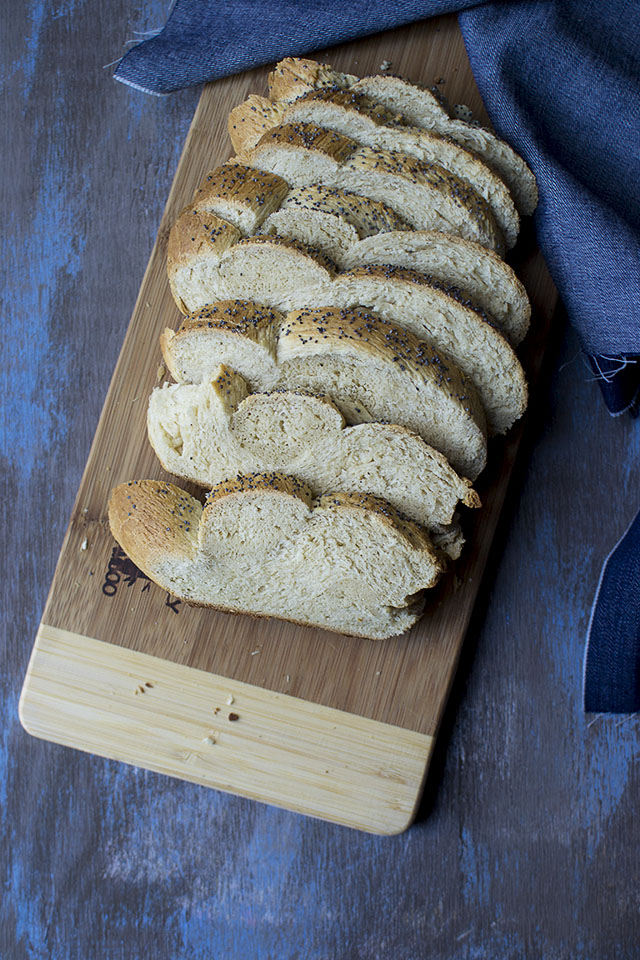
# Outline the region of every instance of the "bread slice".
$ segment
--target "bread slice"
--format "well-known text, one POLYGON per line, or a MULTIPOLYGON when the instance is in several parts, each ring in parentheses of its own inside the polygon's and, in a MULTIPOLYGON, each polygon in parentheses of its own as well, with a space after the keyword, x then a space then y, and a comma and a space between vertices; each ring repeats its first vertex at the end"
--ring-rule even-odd
POLYGON ((309 92, 328 87, 338 86, 344 89, 348 89, 360 80, 356 75, 346 74, 336 70, 328 64, 309 59, 287 57, 277 63, 276 67, 268 76, 269 98, 277 102, 292 102, 309 92))
POLYGON ((253 148, 260 137, 260 127, 251 127, 238 121, 246 114, 254 117, 262 111, 265 125, 270 120, 274 126, 280 123, 309 122, 352 138, 361 145, 409 155, 426 162, 435 162, 468 184, 487 201, 509 249, 515 244, 519 230, 519 216, 510 193, 503 180, 475 155, 454 141, 440 135, 403 122, 403 118, 355 90, 346 91, 333 87, 309 93, 287 106, 282 114, 267 98, 261 100, 255 96, 236 107, 230 114, 229 122, 230 132, 237 134, 233 137, 234 147, 240 154, 253 148))
POLYGON ((269 76, 269 92, 271 100, 278 101, 277 110, 282 113, 282 102, 292 102, 313 91, 334 86, 363 94, 397 114, 401 114, 408 123, 446 136, 477 155, 500 176, 510 190, 520 214, 530 215, 537 205, 538 195, 535 177, 523 159, 508 144, 486 128, 452 117, 443 98, 421 84, 388 74, 360 78, 337 71, 328 65, 300 58, 286 58, 278 63, 275 69, 269 76))
POLYGON ((493 252, 470 241, 433 231, 387 232, 363 238, 348 250, 341 261, 341 268, 347 270, 360 266, 385 264, 413 269, 425 273, 446 284, 457 286, 495 320, 504 336, 515 346, 525 337, 529 326, 531 307, 525 288, 511 267, 493 252))
POLYGON ((210 250, 207 267, 207 250, 201 248, 197 234, 193 240, 195 269, 190 272, 188 255, 189 237, 187 233, 182 244, 182 257, 178 268, 172 260, 168 269, 172 293, 179 308, 184 313, 189 313, 220 299, 252 299, 265 305, 288 309, 292 292, 323 284, 331 280, 337 271, 336 265, 320 251, 297 241, 270 235, 260 235, 247 238, 238 237, 220 256, 216 250, 210 250))
POLYGON ((191 208, 200 213, 211 213, 233 224, 245 236, 255 233, 264 220, 274 211, 278 209, 289 192, 289 184, 279 176, 230 160, 210 172, 195 191, 191 208))
POLYGON ((228 301, 210 305, 185 319, 177 333, 167 328, 160 339, 167 368, 178 382, 199 383, 213 380, 221 363, 241 373, 253 391, 268 391, 279 388, 329 395, 350 423, 379 419, 410 428, 446 456, 457 472, 474 480, 486 463, 486 435, 483 409, 472 385, 451 361, 445 360, 427 343, 364 309, 341 310, 336 308, 293 311, 285 318, 276 311, 247 301, 228 301))
POLYGON ((242 233, 236 227, 212 213, 201 212, 187 206, 176 221, 169 234, 167 256, 167 273, 172 294, 178 307, 185 314, 196 305, 208 302, 209 296, 207 291, 219 284, 219 268, 224 253, 242 238, 242 233))
POLYGON ((451 556, 458 557, 463 543, 458 523, 450 529, 459 501, 474 508, 481 504, 469 481, 458 476, 443 456, 429 446, 416 434, 398 425, 370 422, 347 427, 340 411, 327 397, 291 391, 251 393, 243 376, 221 365, 214 380, 199 384, 166 384, 155 389, 150 397, 147 420, 149 440, 165 470, 188 481, 210 487, 238 474, 273 471, 294 475, 309 485, 315 496, 334 491, 375 494, 428 529, 436 546, 444 536, 444 548, 451 556))
POLYGON ((470 185, 435 163, 426 163, 404 154, 358 146, 354 140, 325 130, 312 123, 296 123, 277 126, 268 131, 253 149, 241 156, 244 164, 275 173, 294 186, 324 185, 337 187, 387 204, 415 230, 434 229, 464 237, 504 254, 504 238, 486 201, 476 193, 470 185))
POLYGON ((409 226, 388 205, 335 188, 317 185, 293 189, 277 211, 262 224, 260 232, 296 240, 319 250, 331 259, 340 268, 348 260, 350 250, 362 239, 387 231, 409 231, 409 226))
POLYGON ((525 411, 527 403, 527 386, 523 369, 512 347, 478 306, 457 288, 413 270, 390 266, 363 266, 341 274, 314 289, 299 290, 292 298, 292 306, 352 308, 359 305, 374 310, 376 314, 432 344, 438 352, 449 357, 474 385, 485 411, 489 433, 504 434, 525 411))
POLYGON ((277 474, 262 474, 227 481, 213 490, 204 509, 200 502, 172 484, 148 479, 115 487, 109 501, 109 518, 112 534, 134 563, 159 586, 185 601, 237 613, 276 617, 356 636, 379 639, 401 634, 418 620, 424 603, 423 591, 437 583, 443 564, 423 529, 399 516, 386 502, 365 495, 329 494, 313 502, 309 489, 299 481, 277 474))

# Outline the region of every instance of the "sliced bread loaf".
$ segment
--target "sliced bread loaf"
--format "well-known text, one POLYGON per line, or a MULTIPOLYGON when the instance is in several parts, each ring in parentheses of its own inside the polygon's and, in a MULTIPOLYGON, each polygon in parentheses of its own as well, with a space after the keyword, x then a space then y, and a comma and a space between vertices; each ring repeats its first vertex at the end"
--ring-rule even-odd
POLYGON ((457 286, 497 322, 504 336, 515 346, 524 338, 529 326, 531 309, 526 290, 511 267, 492 251, 466 240, 434 231, 388 232, 364 238, 350 248, 341 262, 341 268, 348 270, 359 266, 387 264, 421 271, 445 283, 457 286))
POLYGON ((504 254, 504 238, 486 201, 467 183, 435 163, 422 162, 408 155, 358 146, 354 140, 321 128, 311 123, 282 124, 270 130, 262 137, 254 149, 241 156, 244 164, 275 173, 294 186, 320 184, 337 187, 387 204, 414 229, 433 229, 465 237, 504 254))
POLYGON ((416 622, 424 604, 422 592, 436 583, 443 565, 424 530, 398 515, 392 507, 374 497, 334 493, 313 501, 308 487, 297 480, 276 474, 246 476, 215 487, 204 510, 199 501, 173 485, 149 479, 117 486, 109 501, 109 521, 114 537, 137 566, 166 591, 186 601, 231 612, 276 617, 348 634, 378 639, 400 634, 416 622))
POLYGON ((269 77, 269 92, 272 101, 278 101, 277 112, 282 112, 282 102, 292 102, 316 90, 335 86, 364 95, 404 118, 408 123, 442 134, 475 153, 500 176, 509 188, 521 215, 531 214, 537 205, 538 193, 534 175, 523 159, 505 141, 501 140, 491 131, 474 123, 470 123, 452 116, 443 98, 421 84, 388 74, 360 78, 337 71, 328 65, 300 58, 286 58, 279 63, 269 77))
POLYGON ((355 90, 346 91, 333 86, 305 95, 290 105, 282 112, 274 109, 271 101, 254 97, 235 108, 230 117, 230 131, 235 127, 234 147, 240 153, 252 149, 259 140, 260 129, 238 122, 246 114, 254 118, 262 109, 265 124, 309 122, 352 138, 361 145, 409 155, 422 161, 435 162, 473 187, 475 191, 487 201, 509 248, 516 244, 519 228, 519 217, 510 193, 503 180, 475 155, 454 141, 440 135, 403 122, 403 118, 355 90))
MULTIPOLYGON (((370 422, 347 427, 340 411, 327 397, 289 391, 251 393, 245 380, 230 368, 221 365, 214 380, 199 384, 166 384, 154 390, 149 401, 147 423, 149 440, 164 468, 178 477, 210 487, 238 474, 272 471, 295 475, 309 485, 315 496, 332 491, 375 494, 428 529, 436 546, 445 526, 451 525, 459 502, 475 507, 481 504, 469 481, 458 476, 445 458, 412 432, 398 425, 370 422)), ((445 550, 457 558, 463 541, 457 523, 453 538, 447 529, 445 550)))
POLYGON ((523 369, 513 349, 486 314, 458 288, 416 271, 400 267, 386 266, 364 266, 341 274, 314 289, 307 288, 293 293, 291 306, 352 308, 359 305, 374 310, 378 315, 431 344, 441 353, 451 358, 459 369, 468 376, 476 389, 485 411, 489 433, 505 433, 524 412, 527 404, 527 386, 523 369))
POLYGON ((474 480, 486 463, 486 439, 484 413, 473 385, 450 360, 444 360, 429 344, 364 309, 341 310, 336 308, 294 311, 284 318, 277 311, 244 301, 229 301, 211 305, 185 319, 177 333, 167 329, 160 339, 167 368, 178 382, 201 383, 214 379, 221 363, 242 374, 253 391, 267 391, 279 388, 325 394, 333 400, 350 423, 381 419, 411 429, 446 456, 456 471, 474 480))

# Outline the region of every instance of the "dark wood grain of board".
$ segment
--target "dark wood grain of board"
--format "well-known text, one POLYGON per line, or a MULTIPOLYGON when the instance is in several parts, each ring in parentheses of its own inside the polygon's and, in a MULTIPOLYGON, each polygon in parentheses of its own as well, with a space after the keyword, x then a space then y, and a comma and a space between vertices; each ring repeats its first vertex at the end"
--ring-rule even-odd
MULTIPOLYGON (((3 893, 0 908, 0 957, 12 958, 208 960, 213 956, 321 960, 456 960, 475 957, 616 960, 639 957, 638 848, 638 731, 635 717, 584 717, 580 701, 582 643, 600 563, 638 508, 640 439, 637 422, 609 419, 573 336, 560 327, 553 336, 547 373, 532 399, 527 430, 482 585, 482 600, 469 631, 426 796, 429 817, 399 838, 370 837, 34 740, 18 727, 17 698, 89 447, 198 94, 193 90, 157 100, 113 83, 102 67, 120 54, 122 41, 163 24, 166 3, 101 5, 91 0, 53 7, 31 0, 20 7, 6 5, 1 14, 5 94, 0 100, 4 143, 0 190, 6 219, 0 242, 5 329, 3 486, 4 524, 2 686, 1 800, 3 893)), ((392 62, 414 28, 408 27, 388 43, 392 62)), ((444 89, 456 101, 456 77, 446 77, 444 89)))

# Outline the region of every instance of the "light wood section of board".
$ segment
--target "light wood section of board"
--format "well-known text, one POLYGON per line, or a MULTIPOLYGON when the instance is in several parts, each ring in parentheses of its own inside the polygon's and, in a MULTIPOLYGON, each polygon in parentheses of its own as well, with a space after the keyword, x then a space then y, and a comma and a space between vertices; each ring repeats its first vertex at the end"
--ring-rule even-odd
POLYGON ((20 702, 20 720, 27 731, 33 735, 152 770, 370 832, 393 835, 407 828, 414 817, 434 738, 167 661, 42 624, 39 631, 20 702))
MULTIPOLYGON (((364 829, 393 833, 407 825, 420 790, 433 739, 437 734, 506 493, 526 418, 504 438, 490 441, 489 464, 477 486, 484 507, 462 513, 467 544, 460 560, 428 595, 425 614, 418 624, 404 636, 375 642, 275 620, 235 616, 174 601, 131 564, 110 535, 106 508, 111 488, 122 481, 145 478, 167 479, 146 439, 146 398, 165 376, 157 337, 166 326, 177 328, 181 320, 166 279, 166 248, 170 227, 206 172, 229 157, 231 150, 226 128, 228 112, 252 93, 266 93, 267 66, 206 85, 195 113, 95 436, 57 566, 22 701, 22 717, 30 732, 73 746, 364 829), (242 721, 223 723, 218 743, 206 744, 206 727, 215 728, 211 696, 245 683, 246 713, 242 721), (147 677, 148 664, 163 681, 135 696, 132 688, 147 677)), ((317 57, 350 74, 378 73, 382 61, 391 61, 393 71, 430 86, 436 82, 453 103, 467 103, 481 122, 486 120, 455 17, 446 15, 321 52, 317 57)), ((531 386, 535 383, 558 297, 534 241, 531 223, 526 223, 510 259, 533 301, 533 326, 520 352, 531 386)))

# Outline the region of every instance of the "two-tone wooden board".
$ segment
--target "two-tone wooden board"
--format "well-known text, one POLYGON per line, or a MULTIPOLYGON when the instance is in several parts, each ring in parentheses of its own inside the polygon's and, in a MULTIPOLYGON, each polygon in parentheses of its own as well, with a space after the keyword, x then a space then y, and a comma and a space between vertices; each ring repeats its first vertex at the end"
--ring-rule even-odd
MULTIPOLYGON (((145 438, 146 398, 162 376, 158 332, 180 321, 165 276, 166 243, 170 226, 206 171, 231 155, 225 124, 229 110, 252 92, 264 92, 266 69, 211 83, 202 92, 86 466, 30 662, 19 709, 24 727, 36 736, 364 830, 391 834, 407 828, 415 813, 435 739, 481 579, 523 428, 490 445, 490 464, 478 487, 485 506, 464 518, 468 544, 461 560, 432 594, 423 620, 408 635, 385 642, 354 639, 280 622, 232 616, 186 606, 161 591, 128 561, 110 535, 105 513, 111 488, 124 480, 164 476, 145 438)), ((442 79, 450 101, 468 103, 480 120, 486 120, 455 19, 447 16, 323 52, 320 57, 347 71, 363 75, 377 71, 388 60, 392 70, 430 85, 442 79)), ((557 297, 540 256, 525 235, 513 260, 533 302, 534 326, 521 351, 531 380, 535 378, 557 297)))

